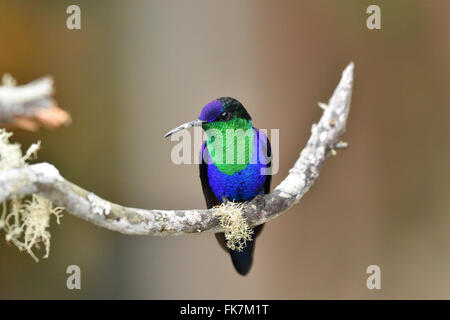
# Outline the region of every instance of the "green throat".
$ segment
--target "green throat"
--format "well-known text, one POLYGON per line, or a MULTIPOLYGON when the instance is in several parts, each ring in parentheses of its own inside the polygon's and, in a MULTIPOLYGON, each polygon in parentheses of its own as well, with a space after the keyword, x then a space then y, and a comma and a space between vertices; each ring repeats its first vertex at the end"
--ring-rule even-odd
POLYGON ((252 158, 254 145, 254 130, 249 120, 237 118, 227 121, 216 121, 203 124, 203 128, 207 135, 206 146, 213 162, 218 169, 223 173, 230 175, 245 169, 252 158))

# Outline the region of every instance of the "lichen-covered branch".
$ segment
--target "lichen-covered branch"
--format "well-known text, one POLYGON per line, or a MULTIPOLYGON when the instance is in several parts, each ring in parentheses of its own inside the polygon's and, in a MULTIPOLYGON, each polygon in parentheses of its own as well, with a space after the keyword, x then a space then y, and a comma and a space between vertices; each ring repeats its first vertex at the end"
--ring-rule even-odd
MULTIPOLYGON (((124 207, 102 199, 96 195, 79 187, 63 178, 59 172, 53 165, 46 163, 40 163, 11 169, 0 172, 0 202, 17 195, 21 196, 35 194, 45 197, 56 206, 64 207, 71 214, 105 228, 127 234, 158 235, 172 235, 205 232, 225 232, 219 221, 220 219, 214 210, 148 210, 124 207)), ((340 141, 340 137, 344 131, 351 101, 354 64, 350 63, 344 71, 342 77, 331 98, 327 104, 319 104, 324 111, 319 122, 312 126, 311 135, 299 158, 290 170, 288 175, 271 193, 258 197, 242 206, 243 215, 249 226, 261 224, 275 218, 298 202, 309 189, 318 176, 321 167, 329 154, 334 154, 336 149, 345 148, 347 144, 340 141)))

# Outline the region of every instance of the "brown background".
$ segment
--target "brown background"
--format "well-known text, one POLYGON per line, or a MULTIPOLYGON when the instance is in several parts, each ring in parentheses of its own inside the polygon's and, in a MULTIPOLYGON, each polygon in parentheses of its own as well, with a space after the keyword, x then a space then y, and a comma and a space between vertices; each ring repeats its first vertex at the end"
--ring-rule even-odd
POLYGON ((0 298, 251 298, 255 299, 350 298, 450 298, 450 242, 449 159, 450 1, 153 1, 1 1, 0 6, 0 73, 11 72, 22 84, 47 74, 54 76, 58 103, 72 114, 73 125, 55 131, 15 132, 14 140, 26 146, 40 138, 43 146, 38 161, 48 161, 57 166, 66 178, 114 202, 141 208, 204 208, 204 203, 196 165, 175 166, 170 160, 171 142, 162 135, 178 124, 196 118, 204 104, 219 96, 234 96, 245 105, 259 128, 280 128, 280 171, 273 179, 274 187, 284 178, 309 136, 311 124, 321 116, 317 101, 327 101, 340 78, 341 72, 350 61, 355 61, 355 83, 352 107, 344 140, 350 142, 350 148, 327 161, 318 180, 299 205, 267 225, 257 244, 253 270, 245 279, 237 274, 211 234, 166 238, 121 235, 93 226, 66 213, 59 227, 53 222, 51 256, 37 264, 27 255, 0 240, 0 298), (66 290, 66 266, 77 263, 82 269, 82 291, 66 290), (66 30, 66 6, 75 3, 81 6, 82 31, 66 30), (366 268, 375 263, 382 269, 382 291, 366 289, 366 268), (365 9, 371 4, 380 4, 382 30, 367 30, 365 9))

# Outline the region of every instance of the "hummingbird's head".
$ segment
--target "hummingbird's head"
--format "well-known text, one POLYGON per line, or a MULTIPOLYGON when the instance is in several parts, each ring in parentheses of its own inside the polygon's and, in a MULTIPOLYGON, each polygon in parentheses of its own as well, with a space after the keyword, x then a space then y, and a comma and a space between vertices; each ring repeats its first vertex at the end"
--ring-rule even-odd
POLYGON ((210 102, 204 106, 197 120, 195 120, 184 124, 170 131, 164 136, 167 137, 178 131, 191 127, 198 126, 202 126, 205 130, 213 126, 229 126, 235 123, 250 123, 251 119, 250 115, 241 103, 236 99, 229 97, 221 97, 210 102))
POLYGON ((246 120, 251 120, 250 116, 242 104, 237 100, 233 98, 229 97, 223 97, 214 100, 208 103, 202 110, 198 119, 204 122, 214 122, 219 121, 223 122, 238 118, 246 120))

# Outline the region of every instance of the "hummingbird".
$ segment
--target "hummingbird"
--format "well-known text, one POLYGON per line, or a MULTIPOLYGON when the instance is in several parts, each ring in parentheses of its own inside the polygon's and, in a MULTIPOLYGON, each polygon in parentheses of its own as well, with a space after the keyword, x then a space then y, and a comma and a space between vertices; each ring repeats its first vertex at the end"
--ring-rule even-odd
MULTIPOLYGON (((271 149, 269 140, 264 132, 252 126, 252 118, 242 104, 236 99, 229 97, 222 97, 213 100, 204 106, 198 118, 173 129, 164 136, 167 137, 178 131, 192 127, 201 126, 206 133, 206 141, 202 143, 201 160, 199 167, 199 173, 203 192, 208 209, 229 201, 236 202, 247 202, 256 197, 270 192, 271 175, 267 173, 271 165, 271 149), (245 133, 227 139, 229 131, 239 131, 245 133)), ((215 235, 221 247, 228 252, 236 271, 241 275, 246 275, 250 271, 253 261, 253 255, 255 248, 255 239, 262 231, 264 223, 253 228, 253 235, 252 240, 246 242, 245 247, 240 251, 227 248, 224 233, 216 233, 215 235)))

